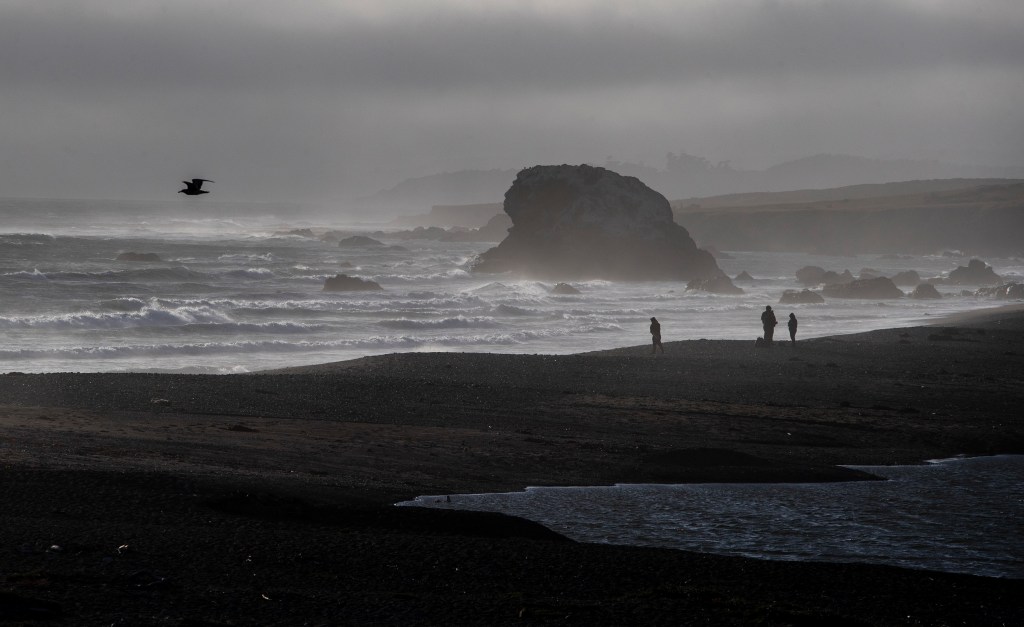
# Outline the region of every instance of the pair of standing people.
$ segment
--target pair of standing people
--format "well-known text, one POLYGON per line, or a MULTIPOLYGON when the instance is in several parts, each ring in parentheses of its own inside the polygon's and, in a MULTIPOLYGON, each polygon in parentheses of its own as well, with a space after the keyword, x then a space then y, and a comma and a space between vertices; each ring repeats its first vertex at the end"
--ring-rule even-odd
MULTIPOLYGON (((771 306, 766 306, 765 310, 761 315, 761 319, 764 332, 764 338, 767 344, 771 345, 773 341, 774 328, 778 323, 771 306)), ((795 336, 797 331, 798 323, 794 313, 790 313, 789 316, 788 326, 791 342, 795 344, 795 336)))
MULTIPOLYGON (((778 323, 771 306, 766 306, 765 311, 761 315, 761 319, 764 331, 764 339, 770 346, 773 342, 774 328, 778 323)), ((659 352, 664 353, 664 350, 661 339, 661 326, 655 317, 650 317, 650 331, 652 338, 652 354, 659 352)), ((791 342, 795 344, 795 337, 798 326, 798 322, 794 313, 789 314, 788 326, 791 342)))

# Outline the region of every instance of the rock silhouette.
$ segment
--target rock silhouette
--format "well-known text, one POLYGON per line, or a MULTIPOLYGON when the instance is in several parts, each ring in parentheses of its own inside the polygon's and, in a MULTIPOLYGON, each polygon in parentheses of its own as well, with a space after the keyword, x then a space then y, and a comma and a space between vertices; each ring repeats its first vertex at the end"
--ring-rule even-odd
POLYGON ((693 279, 687 283, 687 290, 694 290, 720 294, 740 294, 744 293, 744 289, 735 286, 729 278, 723 274, 723 275, 711 278, 703 279, 693 279))
POLYGON ((379 284, 374 281, 357 277, 350 276, 343 274, 339 274, 334 277, 327 278, 322 291, 334 292, 332 291, 379 291, 383 289, 379 284))
POLYGON ((566 295, 576 295, 581 293, 580 290, 567 283, 561 282, 553 286, 551 291, 555 294, 566 295))
POLYGON ((824 303, 825 299, 819 294, 807 289, 801 290, 785 290, 780 299, 778 304, 815 304, 824 303))
POLYGON ((479 256, 471 266, 472 271, 482 273, 512 272, 537 278, 636 280, 684 280, 712 278, 722 274, 711 254, 699 249, 683 227, 675 223, 668 200, 633 177, 625 177, 607 169, 582 165, 536 166, 521 171, 505 195, 504 208, 513 225, 502 242, 479 256))
POLYGON ((833 284, 847 283, 855 279, 851 272, 847 269, 842 274, 816 266, 806 266, 796 271, 796 277, 799 282, 806 285, 833 284))
POLYGON ((920 283, 909 295, 909 297, 915 299, 941 299, 942 297, 938 291, 932 284, 926 283, 920 283))
POLYGON ((977 259, 971 259, 967 266, 959 266, 949 274, 948 282, 955 284, 966 284, 985 285, 998 284, 1003 281, 994 271, 992 267, 977 259))

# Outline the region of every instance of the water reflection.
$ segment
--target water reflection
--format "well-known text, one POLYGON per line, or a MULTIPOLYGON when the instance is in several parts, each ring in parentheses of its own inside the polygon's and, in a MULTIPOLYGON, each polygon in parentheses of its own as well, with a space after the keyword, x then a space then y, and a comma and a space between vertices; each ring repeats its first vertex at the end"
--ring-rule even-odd
POLYGON ((663 547, 769 559, 878 563, 933 570, 1024 579, 1024 456, 998 456, 943 461, 920 466, 858 467, 890 481, 829 484, 734 484, 626 485, 592 488, 533 488, 517 493, 451 496, 451 503, 442 498, 426 496, 400 504, 502 512, 534 520, 578 541, 663 547))

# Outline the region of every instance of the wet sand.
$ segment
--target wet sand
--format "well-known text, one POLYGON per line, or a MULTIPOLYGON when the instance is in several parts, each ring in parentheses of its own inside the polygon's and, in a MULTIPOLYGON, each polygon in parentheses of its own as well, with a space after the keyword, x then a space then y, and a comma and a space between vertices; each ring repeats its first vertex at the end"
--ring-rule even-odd
POLYGON ((913 328, 822 338, 757 350, 751 342, 703 340, 665 343, 666 355, 652 356, 648 345, 568 356, 425 353, 399 354, 249 375, 54 374, 0 376, 0 620, 35 623, 206 625, 251 624, 808 624, 1024 624, 1023 582, 870 566, 771 562, 662 550, 572 543, 532 523, 502 516, 390 507, 416 495, 515 490, 534 485, 590 485, 630 482, 871 480, 838 464, 895 464, 963 454, 1024 453, 1024 311, 1012 306, 913 328))

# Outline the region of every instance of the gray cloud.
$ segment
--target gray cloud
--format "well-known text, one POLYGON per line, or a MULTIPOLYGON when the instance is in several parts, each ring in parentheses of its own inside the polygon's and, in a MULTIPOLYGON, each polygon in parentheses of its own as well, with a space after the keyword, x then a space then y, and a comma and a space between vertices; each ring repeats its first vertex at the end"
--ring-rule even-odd
POLYGON ((237 182, 236 195, 332 198, 393 183, 398 178, 466 167, 514 167, 538 162, 654 158, 670 150, 757 164, 819 152, 843 152, 876 156, 1024 164, 1024 114, 1011 105, 1024 95, 1023 13, 1014 3, 995 0, 971 3, 908 1, 813 2, 647 3, 627 12, 610 3, 535 3, 526 11, 513 2, 485 10, 462 3, 356 3, 349 9, 302 3, 281 10, 281 3, 122 3, 112 0, 101 3, 0 3, 0 127, 6 142, 0 150, 0 195, 102 195, 105 171, 124 173, 123 194, 147 196, 163 193, 164 179, 212 171, 237 182))

